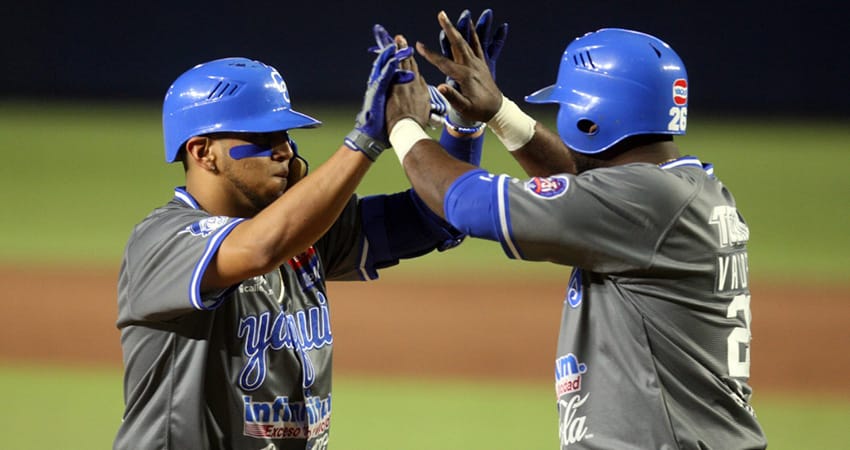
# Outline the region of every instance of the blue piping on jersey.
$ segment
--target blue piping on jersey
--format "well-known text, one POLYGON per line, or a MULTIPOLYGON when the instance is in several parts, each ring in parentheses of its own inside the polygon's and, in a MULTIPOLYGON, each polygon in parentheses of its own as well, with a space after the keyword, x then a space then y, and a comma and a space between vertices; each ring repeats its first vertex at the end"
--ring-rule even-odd
POLYGON ((714 178, 714 168, 712 163, 703 163, 697 158, 693 156, 686 156, 658 165, 662 169, 669 169, 677 167, 690 166, 698 167, 704 170, 710 177, 714 178))
POLYGON ((200 287, 201 279, 212 257, 225 238, 232 230, 237 225, 246 219, 238 218, 229 223, 220 230, 214 233, 208 242, 204 252, 194 270, 192 276, 190 283, 189 290, 190 301, 193 307, 199 310, 209 310, 216 309, 224 299, 225 294, 231 291, 229 289, 219 296, 211 306, 205 306, 200 291, 200 287))
POLYGON ((175 187, 175 197, 194 209, 200 209, 199 205, 191 195, 185 190, 185 186, 175 187))

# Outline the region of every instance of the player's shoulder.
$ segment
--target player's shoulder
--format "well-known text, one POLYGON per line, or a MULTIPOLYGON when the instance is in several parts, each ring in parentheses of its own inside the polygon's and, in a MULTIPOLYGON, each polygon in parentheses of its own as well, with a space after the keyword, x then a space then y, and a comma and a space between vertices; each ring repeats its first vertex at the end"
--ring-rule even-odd
POLYGON ((631 163, 612 167, 593 169, 578 175, 579 180, 584 178, 596 183, 605 183, 625 187, 635 186, 644 189, 648 186, 659 185, 659 186, 696 185, 705 182, 705 173, 699 168, 684 167, 672 169, 663 168, 655 164, 647 163, 631 163))
POLYGON ((210 217, 208 213, 202 210, 189 207, 176 200, 172 200, 165 204, 153 210, 133 228, 130 240, 138 239, 151 234, 168 233, 169 229, 178 231, 184 228, 190 224, 204 219, 210 217))
POLYGON ((624 198, 628 201, 637 201, 643 203, 650 202, 655 204, 668 203, 672 205, 680 205, 697 194, 706 181, 705 173, 700 169, 693 170, 689 168, 666 169, 650 163, 632 163, 613 167, 590 170, 577 176, 577 181, 581 184, 592 187, 599 195, 607 195, 624 198))

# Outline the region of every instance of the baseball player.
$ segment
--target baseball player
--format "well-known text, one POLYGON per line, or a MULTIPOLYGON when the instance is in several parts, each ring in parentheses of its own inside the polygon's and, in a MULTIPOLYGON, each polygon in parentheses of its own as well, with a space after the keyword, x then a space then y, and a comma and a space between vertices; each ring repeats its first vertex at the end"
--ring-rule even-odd
MULTIPOLYGON (((451 58, 417 44, 418 53, 461 86, 439 85, 439 89, 463 118, 486 122, 528 174, 524 180, 491 173, 448 157, 421 129, 423 119, 412 107, 427 101, 421 79, 393 87, 387 115, 390 140, 414 188, 434 211, 469 236, 498 241, 509 258, 551 262, 572 267, 566 292, 554 371, 561 448, 626 449, 745 449, 766 447, 766 439, 750 404, 750 292, 748 288, 747 242, 750 233, 730 191, 715 177, 712 166, 693 156, 682 156, 672 137, 686 133, 688 81, 684 63, 669 45, 650 35, 623 29, 602 29, 572 40, 563 54, 556 83, 525 98, 532 103, 558 103, 557 135, 547 130, 502 94, 488 73, 483 51, 474 38, 469 46, 442 12, 437 18, 450 43, 451 58)), ((417 72, 413 59, 402 62, 402 67, 417 72)))
MULTIPOLYGON (((281 74, 271 66, 246 58, 226 58, 199 64, 179 76, 169 89, 162 104, 166 162, 180 161, 185 169, 186 185, 175 189, 173 199, 151 213, 135 227, 126 246, 118 286, 118 322, 123 350, 125 412, 113 446, 117 449, 325 449, 328 444, 332 407, 331 384, 332 334, 326 280, 373 280, 380 270, 407 258, 456 246, 464 236, 432 212, 413 191, 359 198, 353 194, 358 182, 388 144, 384 116, 387 89, 393 83, 408 83, 414 75, 397 67, 413 50, 382 45, 374 62, 362 108, 343 144, 322 166, 307 176, 307 164, 287 131, 318 126, 320 121, 291 109, 290 94, 281 74)), ((466 161, 477 165, 482 137, 453 137, 444 133, 443 143, 466 161)))

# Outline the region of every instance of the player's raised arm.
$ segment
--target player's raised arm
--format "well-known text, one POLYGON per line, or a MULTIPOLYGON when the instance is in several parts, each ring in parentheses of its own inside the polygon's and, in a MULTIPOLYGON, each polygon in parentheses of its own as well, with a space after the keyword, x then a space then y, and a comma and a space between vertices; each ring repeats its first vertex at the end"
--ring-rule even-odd
POLYGON ((442 29, 441 38, 442 53, 433 51, 420 42, 416 42, 417 52, 447 76, 447 82, 437 87, 456 111, 460 120, 467 122, 486 122, 528 174, 534 176, 546 176, 558 173, 575 173, 575 167, 567 149, 558 136, 521 111, 518 106, 504 96, 497 86, 493 76, 495 59, 500 54, 507 30, 507 24, 501 24, 495 33, 491 33, 492 11, 486 10, 479 19, 474 29, 467 10, 462 14, 456 29, 442 10, 437 17, 442 29))
MULTIPOLYGON (((390 132, 389 139, 403 166, 412 186, 432 211, 444 218, 442 202, 447 189, 458 176, 477 167, 448 155, 439 143, 426 134, 423 128, 428 122, 430 114, 430 96, 427 85, 420 75, 415 60, 410 58, 401 63, 400 68, 414 73, 416 78, 410 83, 393 85, 388 98, 386 112, 387 128, 390 132)), ((408 47, 404 36, 396 36, 396 45, 402 48, 408 47)))
MULTIPOLYGON (((234 229, 222 243, 216 255, 205 272, 201 286, 203 290, 227 287, 240 281, 269 271, 316 242, 334 223, 373 161, 389 146, 383 113, 385 97, 389 86, 406 75, 409 80, 411 75, 396 72, 400 60, 410 57, 411 51, 397 52, 395 46, 383 50, 376 58, 368 81, 362 109, 356 118, 354 129, 347 135, 342 146, 310 176, 306 177, 251 218, 234 229)), ((225 215, 233 211, 220 211, 225 215)), ((251 216, 250 212, 241 216, 251 216)))

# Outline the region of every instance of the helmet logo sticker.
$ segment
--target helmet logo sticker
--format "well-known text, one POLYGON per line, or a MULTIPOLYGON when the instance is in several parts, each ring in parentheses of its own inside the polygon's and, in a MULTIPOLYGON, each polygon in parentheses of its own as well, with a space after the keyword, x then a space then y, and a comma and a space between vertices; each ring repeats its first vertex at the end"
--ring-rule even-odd
POLYGON ((681 79, 676 79, 673 83, 672 93, 673 95, 673 100, 676 105, 682 106, 687 104, 688 91, 687 80, 679 78, 681 79))
POLYGON ((283 97, 287 103, 291 103, 289 96, 287 87, 281 75, 277 71, 273 71, 271 75, 274 82, 278 90, 282 93, 283 97))

